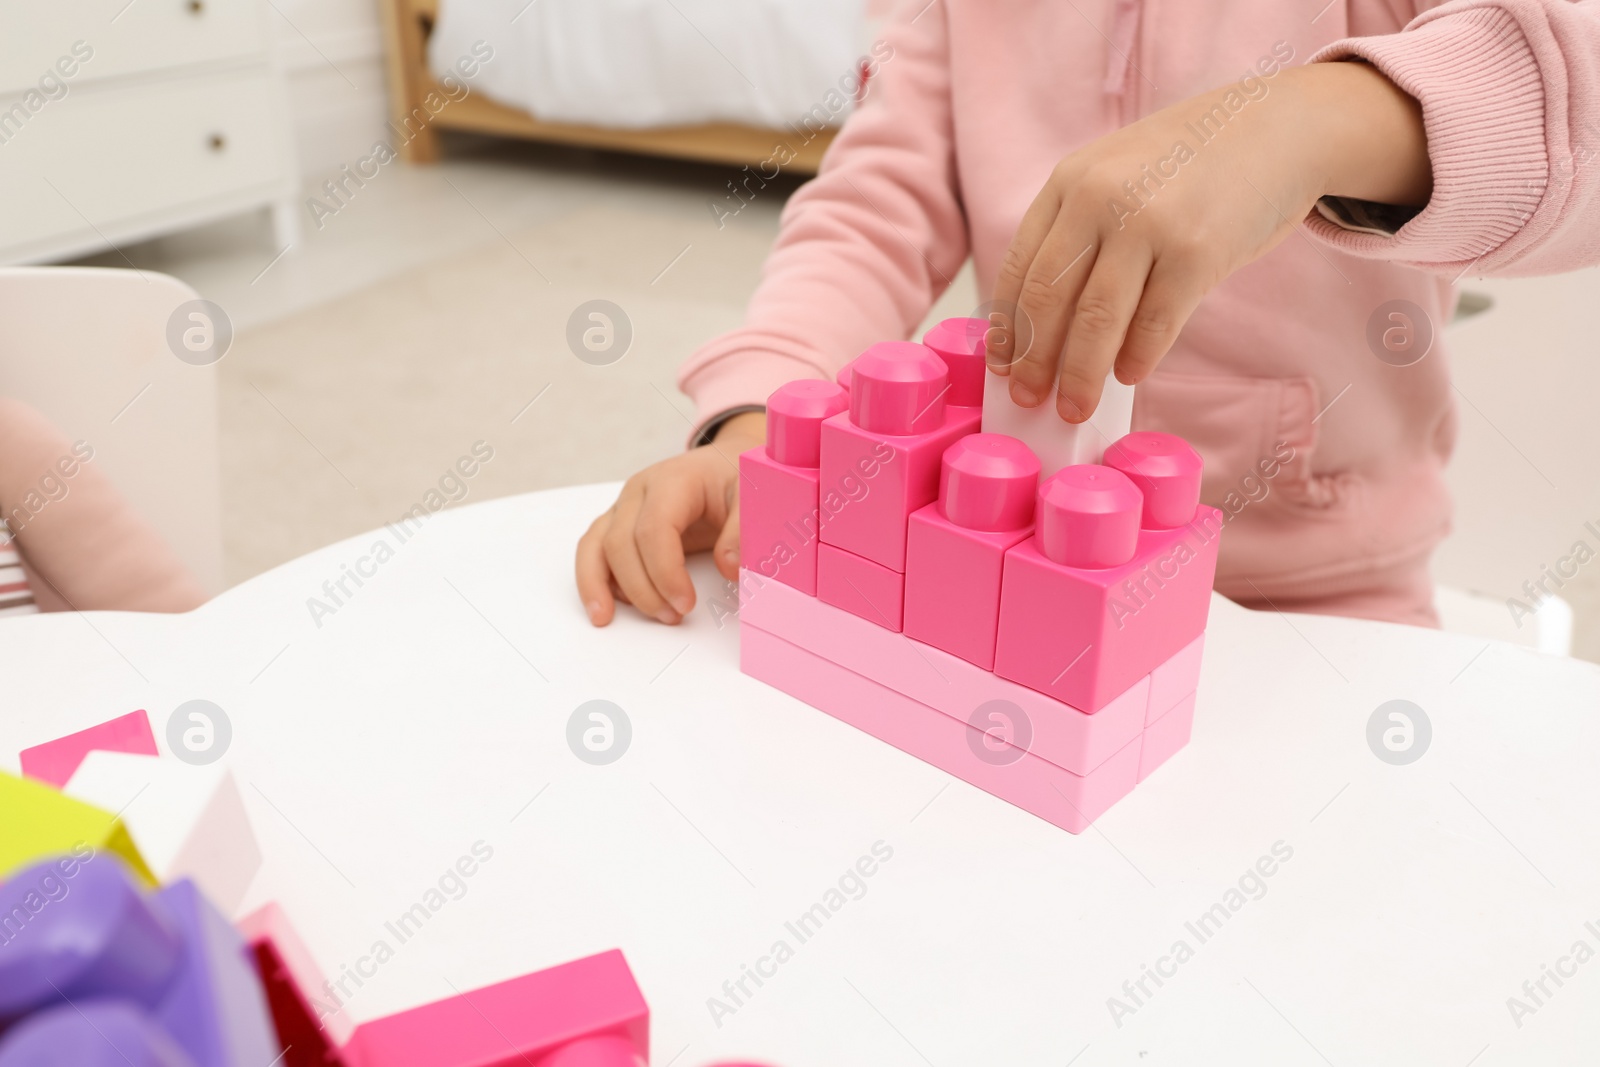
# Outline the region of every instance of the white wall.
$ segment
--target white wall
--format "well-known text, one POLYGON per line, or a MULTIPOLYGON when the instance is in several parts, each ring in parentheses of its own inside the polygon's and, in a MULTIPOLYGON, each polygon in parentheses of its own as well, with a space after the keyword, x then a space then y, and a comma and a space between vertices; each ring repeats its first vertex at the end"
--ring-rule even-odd
MULTIPOLYGON (((1526 598, 1522 583, 1541 579, 1543 566, 1554 570, 1580 539, 1600 554, 1600 538, 1584 524, 1600 529, 1600 446, 1595 437, 1600 395, 1600 269, 1549 278, 1464 280, 1463 288, 1492 295, 1496 305, 1486 313, 1449 328, 1462 432, 1449 477, 1457 505, 1455 530, 1436 557, 1435 574, 1439 581, 1505 598, 1526 598)), ((1600 660, 1600 556, 1586 563, 1566 565, 1577 573, 1557 591, 1577 609, 1576 653, 1600 660)))
POLYGON ((302 175, 319 177, 366 153, 383 134, 386 115, 382 38, 377 0, 273 0, 270 13, 280 58, 289 78, 292 121, 302 175))

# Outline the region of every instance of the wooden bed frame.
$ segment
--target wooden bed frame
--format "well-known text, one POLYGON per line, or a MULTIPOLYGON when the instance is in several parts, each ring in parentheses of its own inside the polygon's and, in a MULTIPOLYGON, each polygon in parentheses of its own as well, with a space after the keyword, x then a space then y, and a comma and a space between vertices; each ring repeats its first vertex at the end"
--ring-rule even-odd
POLYGON ((772 160, 779 148, 786 145, 793 158, 783 169, 800 174, 814 174, 835 131, 826 129, 805 142, 789 132, 730 123, 644 129, 620 129, 542 121, 522 110, 493 102, 475 92, 435 113, 419 130, 405 124, 431 92, 447 95, 427 68, 426 47, 441 0, 379 0, 384 24, 390 115, 396 129, 408 129, 410 137, 398 150, 411 163, 431 163, 439 159, 438 129, 468 131, 540 141, 707 162, 752 166, 772 160))

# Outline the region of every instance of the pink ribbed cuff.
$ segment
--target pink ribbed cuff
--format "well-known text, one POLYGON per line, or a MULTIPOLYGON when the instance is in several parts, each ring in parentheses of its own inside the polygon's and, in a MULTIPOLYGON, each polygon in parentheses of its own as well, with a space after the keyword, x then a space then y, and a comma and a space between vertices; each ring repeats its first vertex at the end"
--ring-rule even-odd
POLYGON ((1442 270, 1475 264, 1516 236, 1535 212, 1546 190, 1549 168, 1546 148, 1544 87, 1533 50, 1513 15, 1498 7, 1476 7, 1433 18, 1426 15, 1400 34, 1336 41, 1312 57, 1313 63, 1358 58, 1370 63, 1421 103, 1433 173, 1433 193, 1426 208, 1391 237, 1345 230, 1314 212, 1305 220, 1308 230, 1342 251, 1442 270))
POLYGON ((764 406, 772 393, 786 383, 799 379, 828 377, 813 363, 802 358, 772 351, 743 348, 709 358, 680 380, 679 388, 693 399, 697 410, 693 429, 686 440, 691 448, 704 426, 723 413, 739 407, 764 406))

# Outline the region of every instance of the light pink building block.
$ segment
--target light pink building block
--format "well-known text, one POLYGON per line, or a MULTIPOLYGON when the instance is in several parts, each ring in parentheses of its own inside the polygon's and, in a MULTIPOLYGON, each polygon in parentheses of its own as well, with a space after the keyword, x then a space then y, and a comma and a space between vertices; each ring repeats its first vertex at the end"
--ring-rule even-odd
POLYGON ((820 516, 821 540, 903 573, 906 528, 909 514, 937 498, 942 453, 954 441, 977 430, 980 419, 979 409, 948 406, 946 399, 949 383, 944 364, 928 347, 903 341, 874 345, 851 363, 850 410, 826 421, 822 428, 821 490, 825 501, 830 490, 844 499, 837 511, 823 506, 820 516))
POLYGON ((25 749, 20 754, 21 771, 25 775, 59 789, 65 786, 90 751, 101 750, 151 756, 158 756, 158 750, 146 712, 138 710, 52 741, 25 749))
POLYGON ((1170 659, 1153 670, 1150 676, 1150 693, 1148 705, 1147 725, 1173 708, 1181 701, 1197 692, 1200 677, 1204 640, 1203 633, 1170 659))
POLYGON ((818 535, 820 436, 822 421, 846 409, 848 396, 838 384, 817 380, 802 380, 786 384, 773 393, 768 402, 767 444, 740 455, 740 549, 743 565, 814 595, 816 590, 816 550, 818 535))
POLYGON ((344 1054, 352 1067, 592 1067, 645 1067, 648 1057, 648 1008, 620 951, 612 950, 358 1025, 344 1054))
POLYGON ((1141 734, 1148 714, 1149 682, 1143 678, 1091 716, 1033 690, 1001 678, 957 656, 899 635, 778 583, 762 581, 747 572, 741 576, 741 624, 759 628, 964 724, 972 721, 979 708, 994 701, 1006 701, 1017 709, 1012 715, 1025 720, 1032 738, 1029 750, 1046 761, 1079 775, 1086 775, 1141 734))
POLYGON ((741 626, 741 670, 895 747, 1070 832, 1078 834, 1135 786, 1138 776, 1143 737, 1137 735, 1085 777, 1074 774, 1028 752, 996 754, 997 744, 977 729, 827 660, 743 620, 741 626))
POLYGON ((1196 694, 1191 693, 1145 729, 1137 781, 1142 782, 1156 769, 1190 741, 1196 694))
POLYGON ((1201 506, 1191 524, 1173 530, 1140 530, 1136 555, 1124 565, 1100 569, 1076 568, 1057 563, 1041 552, 1038 535, 1010 548, 1005 559, 995 673, 1092 713, 1190 644, 1205 631, 1223 516, 1217 509, 1201 506))
POLYGON ((821 603, 839 608, 890 632, 899 633, 903 627, 904 575, 863 557, 827 544, 819 546, 817 564, 817 598, 821 603))
POLYGON ((947 403, 958 406, 982 408, 986 370, 985 361, 985 337, 990 324, 983 319, 965 318, 950 318, 942 321, 925 333, 922 343, 934 351, 946 365, 950 383, 947 403))
POLYGON ((940 500, 914 512, 908 524, 904 632, 909 636, 942 649, 989 671, 993 667, 1003 560, 1006 550, 1030 535, 1040 467, 1037 457, 1021 442, 1006 436, 978 433, 960 439, 947 449, 942 460, 940 500))

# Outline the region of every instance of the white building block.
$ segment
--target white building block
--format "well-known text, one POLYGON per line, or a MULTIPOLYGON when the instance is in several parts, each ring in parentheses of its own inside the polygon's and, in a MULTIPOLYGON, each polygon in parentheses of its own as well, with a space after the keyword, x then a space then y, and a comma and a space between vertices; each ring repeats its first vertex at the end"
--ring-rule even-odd
POLYGON ((1064 422, 1057 413, 1053 397, 1035 408, 1022 408, 1010 400, 1007 377, 988 372, 985 376, 982 421, 982 432, 1004 434, 1023 440, 1038 456, 1042 464, 1041 478, 1048 477, 1063 467, 1076 464, 1099 463, 1106 448, 1130 431, 1135 387, 1123 384, 1108 375, 1099 405, 1087 422, 1075 425, 1064 422))
POLYGON ((68 796, 118 812, 153 873, 164 883, 189 876, 220 911, 232 918, 261 863, 261 853, 250 826, 236 782, 228 769, 218 766, 193 766, 171 758, 92 750, 63 789, 68 796))

